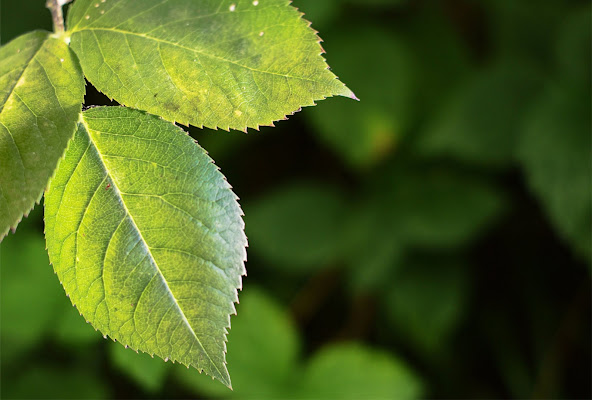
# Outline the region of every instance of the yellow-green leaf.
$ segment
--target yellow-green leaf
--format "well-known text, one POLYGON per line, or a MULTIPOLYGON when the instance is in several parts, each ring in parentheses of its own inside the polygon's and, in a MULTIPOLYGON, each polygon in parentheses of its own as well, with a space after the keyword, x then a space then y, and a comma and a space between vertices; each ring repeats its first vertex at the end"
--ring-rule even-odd
POLYGON ((84 82, 78 61, 64 42, 51 36, 49 32, 35 31, 19 37, 0 48, 0 241, 5 236, 10 228, 15 229, 22 217, 27 214, 40 199, 73 133, 84 96, 84 82))
POLYGON ((205 152, 179 128, 168 122, 142 112, 121 107, 101 107, 87 110, 82 115, 74 138, 50 185, 45 202, 46 238, 50 259, 68 295, 85 318, 104 334, 132 348, 203 370, 230 387, 230 379, 225 365, 226 337, 244 270, 246 238, 243 232, 242 213, 230 186, 205 152))
POLYGON ((98 89, 124 105, 148 111, 169 120, 202 127, 243 130, 269 124, 329 96, 340 95, 355 98, 354 94, 329 71, 316 33, 287 0, 105 0, 78 0, 70 11, 68 23, 72 47, 79 57, 85 76, 98 89))

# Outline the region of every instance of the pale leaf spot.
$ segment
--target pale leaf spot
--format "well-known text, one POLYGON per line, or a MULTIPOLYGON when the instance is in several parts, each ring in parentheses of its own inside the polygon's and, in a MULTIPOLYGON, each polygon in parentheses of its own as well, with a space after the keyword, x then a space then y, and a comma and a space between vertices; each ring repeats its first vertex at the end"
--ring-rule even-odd
POLYGON ((253 6, 257 6, 259 3, 259 1, 257 0, 255 0, 252 2, 253 6))
POLYGON ((231 12, 234 12, 236 10, 236 6, 235 4, 231 4, 229 8, 230 13, 231 12))

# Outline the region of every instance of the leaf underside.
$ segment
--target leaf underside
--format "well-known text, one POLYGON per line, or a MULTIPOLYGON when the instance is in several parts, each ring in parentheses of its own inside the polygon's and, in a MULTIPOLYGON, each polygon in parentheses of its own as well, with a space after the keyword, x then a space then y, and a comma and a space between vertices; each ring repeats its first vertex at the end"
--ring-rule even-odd
POLYGON ((77 0, 69 13, 68 24, 72 48, 79 57, 85 76, 97 89, 124 105, 148 111, 169 120, 201 127, 244 130, 268 125, 320 100, 335 95, 356 97, 329 69, 323 57, 319 38, 288 0, 145 0, 141 1, 131 0, 77 0))
POLYGON ((45 202, 46 241, 50 259, 69 297, 83 315, 96 329, 127 346, 203 370, 230 387, 230 379, 225 365, 226 337, 244 270, 246 240, 240 208, 228 183, 203 150, 179 128, 154 116, 122 107, 97 107, 83 113, 74 137, 50 185, 45 202))
POLYGON ((22 217, 27 214, 40 199, 74 131, 84 96, 84 81, 78 61, 64 42, 49 36, 49 32, 35 31, 19 37, 0 48, 0 241, 5 236, 10 228, 15 229, 22 217))

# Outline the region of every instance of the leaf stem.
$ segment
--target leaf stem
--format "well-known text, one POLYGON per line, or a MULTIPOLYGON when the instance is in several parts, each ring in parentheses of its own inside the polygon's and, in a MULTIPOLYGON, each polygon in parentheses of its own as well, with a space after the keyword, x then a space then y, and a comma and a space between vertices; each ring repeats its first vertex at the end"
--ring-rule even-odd
POLYGON ((74 0, 46 0, 46 6, 50 11, 52 15, 53 24, 54 28, 54 33, 59 34, 65 31, 64 21, 62 9, 63 5, 64 5, 74 0))

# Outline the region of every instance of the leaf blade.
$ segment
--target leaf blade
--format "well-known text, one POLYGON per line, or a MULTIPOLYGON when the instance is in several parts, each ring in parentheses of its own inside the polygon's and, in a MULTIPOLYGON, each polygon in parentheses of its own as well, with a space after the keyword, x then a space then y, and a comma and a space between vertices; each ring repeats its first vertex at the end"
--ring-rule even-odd
POLYGON ((50 36, 48 32, 36 31, 18 37, 0 49, 0 241, 10 229, 15 229, 22 217, 27 214, 40 199, 74 130, 76 120, 81 109, 84 95, 84 82, 78 61, 65 43, 50 36))
POLYGON ((85 0, 74 5, 69 23, 72 47, 79 56, 86 76, 97 88, 123 104, 160 115, 169 120, 202 127, 243 130, 268 125, 320 100, 335 95, 356 97, 329 69, 321 54, 320 40, 299 13, 287 1, 279 0, 223 2, 217 1, 194 2, 183 0, 159 2, 155 0, 139 3, 127 0, 112 0, 93 8, 93 2, 85 0))
POLYGON ((231 382, 225 366, 226 336, 244 269, 246 239, 244 235, 240 208, 228 184, 204 151, 174 125, 138 111, 117 107, 100 107, 85 111, 73 141, 52 183, 46 199, 46 237, 50 258, 66 291, 83 315, 101 332, 130 347, 204 370, 228 386, 231 382))

